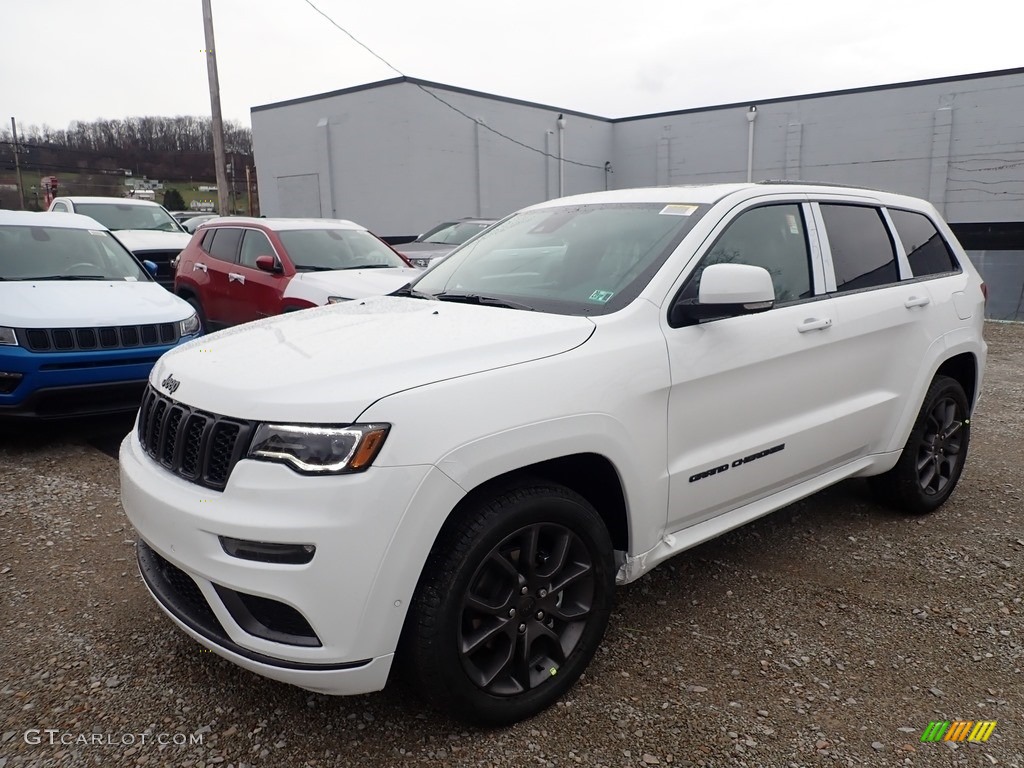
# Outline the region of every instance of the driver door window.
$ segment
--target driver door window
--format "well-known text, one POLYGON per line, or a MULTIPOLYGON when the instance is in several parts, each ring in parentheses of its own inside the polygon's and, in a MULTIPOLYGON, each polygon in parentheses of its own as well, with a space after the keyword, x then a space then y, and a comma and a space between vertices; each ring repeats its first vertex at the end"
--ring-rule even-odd
POLYGON ((770 273, 775 290, 776 306, 796 302, 813 297, 813 284, 808 243, 801 207, 798 203, 758 207, 742 213, 731 223, 705 255, 683 289, 682 299, 696 299, 699 291, 700 276, 704 268, 712 264, 731 263, 763 267, 770 273))
POLYGON ((253 269, 257 269, 256 262, 257 257, 263 255, 275 256, 275 252, 269 240, 264 233, 256 230, 246 230, 242 240, 239 262, 241 266, 247 267, 253 269))

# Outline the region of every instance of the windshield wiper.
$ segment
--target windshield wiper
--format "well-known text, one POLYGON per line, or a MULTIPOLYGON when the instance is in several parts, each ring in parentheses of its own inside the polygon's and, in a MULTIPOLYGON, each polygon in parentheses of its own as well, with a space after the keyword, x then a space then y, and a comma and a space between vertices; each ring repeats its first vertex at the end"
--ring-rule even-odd
POLYGON ((80 280, 110 280, 115 279, 99 275, 49 275, 45 276, 41 276, 22 278, 17 279, 24 281, 47 281, 80 280))
POLYGON ((404 297, 408 297, 420 299, 434 300, 434 295, 415 290, 408 284, 389 294, 389 296, 404 297))
POLYGON ((373 263, 371 264, 366 264, 343 267, 338 268, 339 271, 345 270, 362 269, 391 268, 392 268, 392 265, 377 263, 373 263))
POLYGON ((506 299, 470 293, 463 293, 443 291, 434 295, 437 300, 497 307, 529 311, 536 311, 534 308, 528 305, 506 299))
POLYGON ((298 271, 311 271, 315 272, 330 271, 336 271, 337 268, 333 267, 317 266, 300 265, 296 265, 295 268, 298 271))

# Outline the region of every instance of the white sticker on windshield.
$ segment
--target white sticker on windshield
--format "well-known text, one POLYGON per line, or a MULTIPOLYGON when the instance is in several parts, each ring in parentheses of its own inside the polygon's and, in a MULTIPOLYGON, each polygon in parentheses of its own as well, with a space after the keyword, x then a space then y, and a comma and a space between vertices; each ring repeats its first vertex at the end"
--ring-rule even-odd
POLYGON ((698 206, 690 204, 668 204, 659 213, 663 215, 689 216, 697 210, 698 206))
POLYGON ((602 290, 595 290, 589 297, 589 301, 600 303, 607 303, 613 296, 615 292, 602 290))
POLYGON ((133 282, 137 282, 137 277, 131 276, 127 276, 123 279, 126 281, 133 282))
POLYGON ((102 237, 106 237, 107 233, 102 231, 92 230, 88 230, 89 234, 96 236, 102 237))

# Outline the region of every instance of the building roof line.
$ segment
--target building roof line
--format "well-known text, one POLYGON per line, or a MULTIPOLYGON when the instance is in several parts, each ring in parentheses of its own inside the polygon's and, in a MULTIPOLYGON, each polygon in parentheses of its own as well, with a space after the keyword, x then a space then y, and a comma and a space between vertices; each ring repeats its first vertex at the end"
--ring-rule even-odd
POLYGON ((670 116, 770 104, 873 92, 980 79, 1024 74, 1024 67, 996 70, 909 81, 760 99, 756 99, 614 118, 484 92, 407 76, 401 76, 323 93, 250 107, 251 113, 300 104, 403 83, 467 95, 611 123, 615 123, 670 116))
POLYGON ((256 106, 249 108, 252 113, 281 107, 294 105, 404 83, 473 96, 490 100, 513 104, 596 120, 611 122, 610 118, 561 107, 553 106, 525 100, 497 95, 408 76, 397 77, 324 93, 256 106))

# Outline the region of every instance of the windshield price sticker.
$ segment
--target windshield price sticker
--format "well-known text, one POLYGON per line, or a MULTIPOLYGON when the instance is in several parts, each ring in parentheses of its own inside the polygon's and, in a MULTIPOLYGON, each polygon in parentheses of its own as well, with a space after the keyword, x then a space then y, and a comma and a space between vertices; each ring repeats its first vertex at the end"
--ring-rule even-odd
POLYGON ((659 213, 662 215, 689 216, 693 214, 699 206, 690 204, 668 204, 659 213))

